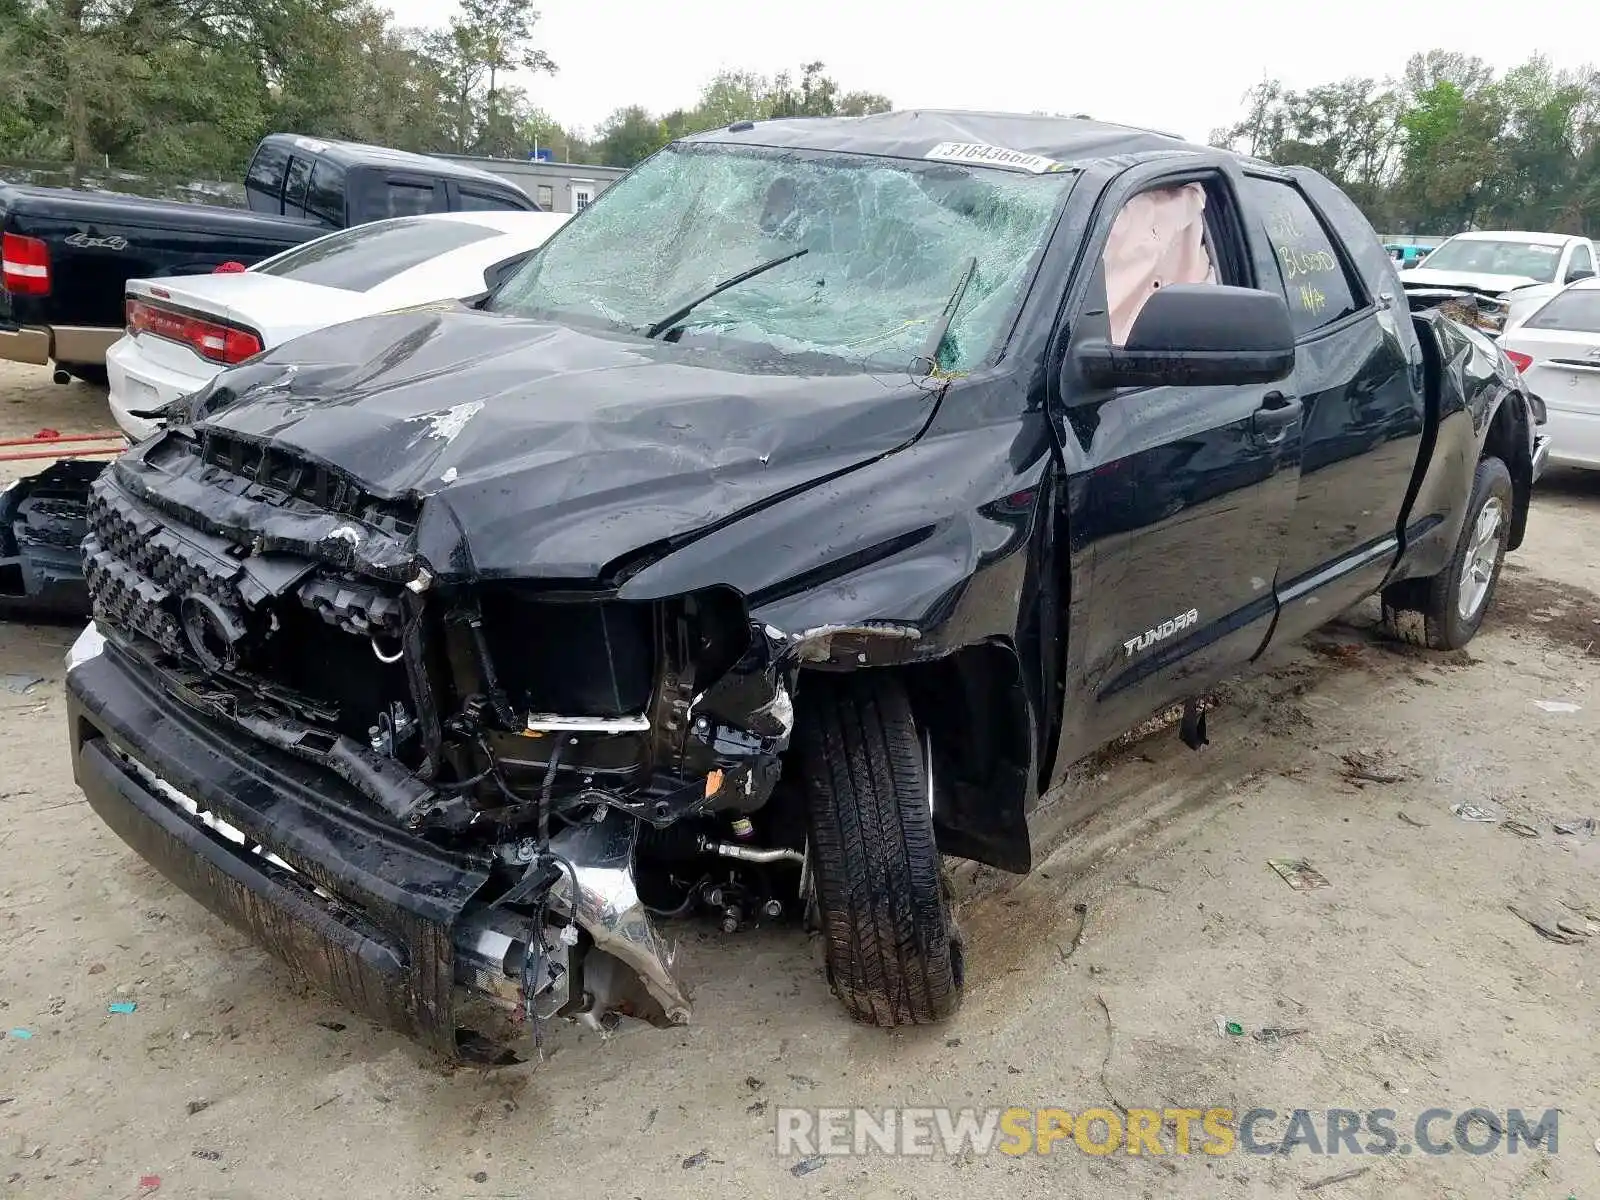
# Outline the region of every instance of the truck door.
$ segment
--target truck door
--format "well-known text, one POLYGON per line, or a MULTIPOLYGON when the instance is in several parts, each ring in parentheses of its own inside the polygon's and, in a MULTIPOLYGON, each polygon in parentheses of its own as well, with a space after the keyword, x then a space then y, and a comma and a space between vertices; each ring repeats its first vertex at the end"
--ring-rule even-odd
POLYGON ((1299 402, 1290 383, 1237 386, 1164 386, 1094 391, 1073 377, 1074 348, 1089 339, 1121 344, 1141 296, 1166 283, 1211 283, 1276 288, 1249 250, 1231 166, 1175 174, 1166 164, 1151 164, 1122 174, 1099 206, 1066 308, 1065 351, 1054 419, 1067 471, 1066 523, 1071 552, 1066 700, 1057 769, 1176 701, 1198 694, 1247 661, 1265 643, 1275 614, 1273 588, 1294 507, 1301 440, 1299 402), (1185 227, 1186 204, 1199 228, 1185 227))
POLYGON ((1273 644, 1295 639, 1377 590, 1399 554, 1399 521, 1420 451, 1425 418, 1421 352, 1402 290, 1385 263, 1359 268, 1349 247, 1378 242, 1364 218, 1343 210, 1350 203, 1324 182, 1311 194, 1295 176, 1271 177, 1251 171, 1242 184, 1247 208, 1275 258, 1278 285, 1285 290, 1298 338, 1294 386, 1303 403, 1303 447, 1295 509, 1275 586, 1280 609, 1273 644), (1361 222, 1361 238, 1337 235, 1352 222, 1361 222))
POLYGON ((347 175, 347 189, 354 189, 350 197, 349 224, 354 225, 376 220, 447 211, 447 195, 444 181, 409 172, 365 167, 350 170, 347 175))

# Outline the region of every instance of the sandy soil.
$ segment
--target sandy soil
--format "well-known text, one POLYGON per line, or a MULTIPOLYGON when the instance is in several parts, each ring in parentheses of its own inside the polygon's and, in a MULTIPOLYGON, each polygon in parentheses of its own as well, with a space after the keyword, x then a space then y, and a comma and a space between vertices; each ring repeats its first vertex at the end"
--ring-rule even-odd
MULTIPOLYGON (((105 389, 74 381, 61 386, 52 383, 50 370, 0 361, 0 440, 30 438, 48 429, 64 436, 115 433, 116 427, 107 406, 105 389)), ((52 458, 0 462, 0 485, 47 467, 52 458)), ((108 459, 123 442, 119 436, 98 441, 63 443, 61 448, 104 451, 88 457, 108 459)), ((0 447, 0 459, 50 449, 49 445, 0 447)))
MULTIPOLYGON (((500 1070, 445 1069, 409 1044, 296 987, 264 953, 178 893, 93 818, 75 790, 64 753, 61 657, 71 630, 0 626, 0 672, 44 678, 24 695, 0 688, 0 1029, 27 1028, 34 1037, 0 1039, 0 1196, 132 1197, 154 1175, 162 1197, 745 1196, 1055 1196, 1574 1197, 1600 1194, 1600 1082, 1594 1032, 1600 936, 1572 946, 1543 939, 1508 904, 1600 904, 1600 837, 1557 835, 1553 821, 1600 814, 1594 783, 1600 763, 1600 479, 1565 474, 1540 487, 1530 530, 1484 632, 1467 653, 1434 657, 1379 642, 1366 612, 1273 661, 1266 673, 1223 689, 1206 750, 1191 754, 1167 731, 1089 762, 1037 815, 1038 868, 1024 880, 969 868, 958 873, 973 979, 963 1011, 945 1028, 887 1034, 850 1025, 830 999, 803 934, 680 929, 697 1022, 682 1032, 554 1033, 549 1061, 500 1070), (954 1105, 1396 1109, 1400 1129, 1427 1108, 1561 1110, 1559 1153, 1363 1156, 1091 1157, 1069 1147, 1046 1157, 835 1158, 800 1176, 774 1152, 776 1106, 954 1105), (1309 860, 1332 886, 1294 892, 1267 864, 1284 856, 1309 860), (1535 838, 1451 815, 1453 802, 1490 806, 1537 831, 1535 838), (1545 712, 1537 701, 1576 703, 1578 712, 1545 712), (1217 1016, 1240 1023, 1244 1036, 1218 1033, 1217 1016)), ((90 388, 37 386, 14 373, 0 378, 0 431, 100 429, 107 421, 90 388)))

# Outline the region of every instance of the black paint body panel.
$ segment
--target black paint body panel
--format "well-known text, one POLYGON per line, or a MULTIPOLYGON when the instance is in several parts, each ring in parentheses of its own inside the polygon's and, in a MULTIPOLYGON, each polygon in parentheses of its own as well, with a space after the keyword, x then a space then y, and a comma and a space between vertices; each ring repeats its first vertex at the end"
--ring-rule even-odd
POLYGON ((166 694, 109 644, 100 656, 71 670, 66 685, 74 776, 96 812, 119 836, 193 898, 267 947, 296 974, 364 1014, 451 1055, 455 1050, 453 928, 489 875, 487 863, 428 845, 369 813, 370 805, 329 773, 264 747, 247 745, 166 694), (258 843, 269 845, 301 874, 291 875, 198 823, 125 765, 125 755, 258 843), (337 894, 343 903, 331 906, 310 889, 313 883, 337 894))
MULTIPOLYGON (((1071 187, 1002 355, 964 378, 879 377, 803 359, 753 361, 701 349, 460 309, 378 316, 295 341, 218 377, 166 434, 137 448, 113 466, 120 485, 181 520, 391 581, 425 568, 439 586, 461 588, 508 579, 599 588, 628 601, 666 597, 722 584, 739 592, 753 620, 795 637, 834 624, 886 622, 918 634, 864 642, 858 666, 904 670, 920 682, 921 717, 957 746, 950 810, 937 814, 944 847, 1016 871, 1030 863, 1024 813, 1069 764, 1158 710, 1205 688, 1392 580, 1437 570, 1460 525, 1472 471, 1497 406, 1527 402, 1502 356, 1438 321, 1413 324, 1389 259, 1358 212, 1316 176, 1092 123, 1059 122, 1018 147, 1065 157, 1082 147, 1071 187), (1246 172, 1295 184, 1336 232, 1363 303, 1347 317, 1300 339, 1294 373, 1277 385, 1144 388, 1089 394, 1074 377, 1070 345, 1097 316, 1087 301, 1104 233, 1122 200, 1144 187, 1202 175, 1231 195, 1246 172), (381 518, 336 517, 260 489, 219 490, 217 468, 193 450, 264 451, 346 481, 381 518), (1264 432, 1259 413, 1285 403, 1295 415, 1264 432), (966 696, 962 721, 940 715, 941 697, 966 696)), ((779 147, 813 135, 822 151, 922 155, 929 139, 1000 140, 1034 126, 978 115, 899 114, 883 123, 758 124, 749 140, 779 147)), ((1236 272, 1264 289, 1281 286, 1260 219, 1242 209, 1236 272)))

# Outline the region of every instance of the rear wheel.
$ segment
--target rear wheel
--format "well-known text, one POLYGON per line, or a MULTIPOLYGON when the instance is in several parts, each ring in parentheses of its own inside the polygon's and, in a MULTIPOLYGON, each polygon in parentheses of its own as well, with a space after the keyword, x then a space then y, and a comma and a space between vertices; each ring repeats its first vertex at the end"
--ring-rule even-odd
POLYGON ((932 1023, 952 1015, 961 1003, 964 963, 932 826, 933 777, 929 745, 919 734, 904 687, 893 676, 864 672, 841 677, 809 677, 796 739, 804 774, 810 834, 808 870, 814 892, 830 986, 855 1020, 886 1027, 932 1023))
POLYGON ((1383 609, 1386 628, 1395 636, 1416 645, 1441 651, 1463 648, 1477 633, 1492 599, 1506 551, 1513 508, 1513 487, 1508 469, 1499 458, 1485 457, 1477 466, 1466 517, 1454 554, 1444 570, 1430 578, 1403 581, 1384 590, 1383 609))

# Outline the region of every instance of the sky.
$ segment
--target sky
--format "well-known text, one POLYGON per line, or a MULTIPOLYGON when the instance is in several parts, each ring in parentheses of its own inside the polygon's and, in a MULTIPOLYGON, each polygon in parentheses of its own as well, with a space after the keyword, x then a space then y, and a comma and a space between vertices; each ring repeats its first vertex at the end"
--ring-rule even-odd
MULTIPOLYGON (((1329 5, 1242 0, 1202 5, 1150 0, 1065 5, 943 0, 803 0, 784 4, 742 0, 540 0, 539 43, 561 68, 556 75, 519 80, 536 104, 563 124, 592 131, 615 108, 638 103, 657 113, 693 105, 704 83, 722 69, 750 69, 767 75, 819 59, 844 89, 882 92, 899 108, 925 107, 1078 113, 1200 140, 1239 117, 1245 90, 1269 76, 1299 88, 1352 75, 1382 78, 1400 73, 1409 54, 1431 48, 1460 50, 1503 68, 1542 52, 1558 67, 1575 67, 1600 56, 1573 51, 1576 9, 1568 0, 1519 0, 1515 20, 1470 20, 1458 0, 1345 0, 1329 5)), ((455 7, 448 0, 382 0, 403 24, 442 25, 455 7)))

